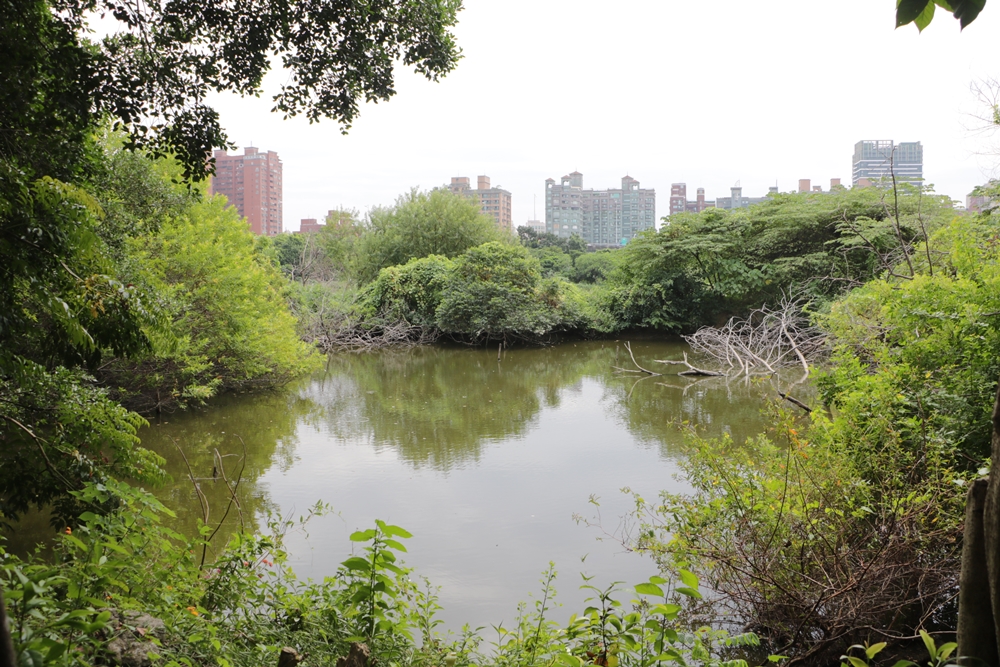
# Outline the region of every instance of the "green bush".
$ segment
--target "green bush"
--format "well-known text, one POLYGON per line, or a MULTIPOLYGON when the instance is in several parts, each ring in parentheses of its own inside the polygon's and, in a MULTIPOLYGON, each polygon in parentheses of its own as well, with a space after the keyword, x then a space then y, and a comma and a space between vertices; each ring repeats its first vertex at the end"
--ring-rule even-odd
POLYGON ((728 613, 754 625, 775 651, 818 662, 832 661, 845 645, 865 640, 873 629, 886 637, 914 635, 918 629, 954 631, 966 486, 987 462, 991 447, 991 416, 1000 370, 1000 335, 995 320, 1000 312, 1000 221, 995 217, 957 218, 931 235, 929 247, 915 247, 912 277, 905 259, 883 278, 876 279, 838 299, 816 321, 830 332, 831 364, 819 374, 818 389, 827 410, 815 409, 807 419, 780 418, 773 434, 742 445, 696 440, 683 466, 696 491, 687 496, 665 494, 656 505, 636 499, 645 522, 637 546, 657 554, 664 563, 691 562, 721 594, 717 603, 728 613))
POLYGON ((717 594, 706 611, 705 622, 720 623, 736 618, 759 634, 769 651, 820 665, 836 660, 846 646, 863 641, 874 631, 881 637, 913 635, 918 628, 954 630, 953 599, 957 587, 960 556, 958 516, 962 515, 962 478, 942 469, 934 479, 918 479, 920 467, 895 460, 896 450, 869 459, 863 469, 855 463, 854 442, 828 439, 822 425, 811 427, 781 416, 772 434, 737 444, 727 439, 712 441, 692 437, 681 465, 694 491, 687 494, 664 493, 653 502, 635 495, 637 527, 633 547, 655 557, 664 571, 688 566, 706 580, 717 594), (913 477, 906 489, 897 484, 898 477, 913 477))
POLYGON ((541 274, 538 262, 522 247, 495 242, 491 242, 471 249, 457 259, 445 286, 437 314, 438 325, 444 332, 465 335, 475 340, 499 338, 535 338, 547 334, 557 326, 559 318, 554 308, 558 295, 551 293, 544 295, 540 292, 541 274))
POLYGON ((619 328, 642 327, 687 332, 702 325, 767 304, 774 305, 787 291, 804 292, 817 301, 826 302, 889 271, 909 273, 910 264, 918 265, 922 258, 912 250, 914 244, 955 217, 949 199, 904 186, 899 193, 899 219, 897 225, 894 208, 885 205, 885 192, 876 188, 843 189, 829 193, 776 194, 762 204, 730 211, 710 209, 698 214, 686 213, 669 216, 660 230, 640 233, 621 252, 621 261, 608 280, 609 296, 606 305, 608 316, 619 328), (916 256, 908 259, 903 247, 916 256))
POLYGON ((990 415, 1000 367, 1000 255, 994 241, 1000 228, 996 220, 957 219, 932 237, 932 256, 939 257, 932 270, 919 273, 911 280, 875 280, 838 301, 818 322, 831 333, 835 351, 830 370, 819 378, 825 402, 837 409, 831 428, 839 429, 839 438, 865 442, 868 438, 876 451, 892 440, 899 438, 911 461, 932 454, 941 465, 973 470, 990 455, 990 415))

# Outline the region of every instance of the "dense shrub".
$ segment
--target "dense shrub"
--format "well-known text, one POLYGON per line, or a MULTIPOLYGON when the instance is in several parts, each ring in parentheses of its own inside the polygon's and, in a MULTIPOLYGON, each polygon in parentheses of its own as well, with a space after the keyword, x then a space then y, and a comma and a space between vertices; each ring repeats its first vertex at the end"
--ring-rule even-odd
POLYGON ((571 274, 573 267, 573 258, 559 248, 551 247, 530 250, 531 255, 539 261, 542 277, 560 276, 567 277, 571 274))
POLYGON ((540 290, 541 274, 538 262, 521 247, 493 242, 471 249, 457 259, 444 289, 437 315, 438 326, 445 332, 464 335, 476 340, 502 337, 531 338, 545 335, 556 327, 560 319, 556 310, 559 296, 555 289, 543 294, 540 290))
POLYGON ((574 282, 595 284, 604 282, 611 274, 623 255, 618 250, 604 250, 596 252, 580 254, 575 259, 570 277, 574 282))
MULTIPOLYGON (((832 427, 844 432, 838 437, 856 439, 863 432, 868 438, 901 439, 911 461, 932 455, 942 465, 975 469, 990 453, 990 414, 1000 368, 1000 253, 995 242, 1000 229, 1000 220, 986 218, 981 220, 957 219, 931 239, 935 266, 909 280, 875 280, 835 303, 819 321, 831 334, 835 351, 831 369, 819 379, 825 402, 838 409, 832 427), (881 396, 886 400, 872 413, 872 405, 881 396)), ((876 451, 885 446, 877 441, 871 444, 876 451)))

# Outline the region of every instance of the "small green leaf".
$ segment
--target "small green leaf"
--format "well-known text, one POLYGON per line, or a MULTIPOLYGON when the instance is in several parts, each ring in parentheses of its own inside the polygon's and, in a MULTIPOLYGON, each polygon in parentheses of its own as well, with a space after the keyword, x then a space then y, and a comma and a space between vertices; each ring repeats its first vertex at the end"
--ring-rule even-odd
POLYGON ((935 4, 929 1, 923 11, 914 19, 914 23, 917 27, 919 32, 922 32, 931 22, 933 18, 935 10, 935 4))
POLYGON ((357 531, 353 533, 349 537, 349 541, 359 542, 368 541, 372 539, 376 536, 376 531, 373 529, 369 529, 364 531, 357 531))
POLYGON ((934 660, 937 656, 937 649, 934 641, 926 631, 920 629, 919 633, 931 659, 934 660))
POLYGON ((698 590, 687 587, 677 587, 676 592, 686 596, 691 597, 697 599, 702 599, 702 594, 698 590))
POLYGON ((880 652, 887 646, 886 642, 880 642, 870 646, 865 649, 865 653, 869 660, 871 659, 880 652))
POLYGON ((636 593, 643 595, 654 595, 662 597, 664 593, 661 587, 652 583, 641 583, 635 586, 636 593))
POLYGON ((390 548, 403 552, 408 552, 404 545, 394 540, 390 539, 385 539, 385 545, 390 548))
POLYGON ((393 536, 403 538, 411 538, 412 534, 399 526, 391 525, 384 525, 382 527, 384 533, 388 536, 393 536))
POLYGON ((684 584, 689 587, 694 588, 698 588, 698 584, 699 584, 697 576, 691 572, 687 570, 681 569, 678 574, 684 584))
POLYGON ((938 650, 938 659, 942 661, 946 661, 957 647, 957 643, 953 642, 949 642, 942 645, 938 650))
POLYGON ((852 656, 847 656, 847 659, 852 666, 853 667, 868 667, 867 663, 863 661, 859 658, 852 656))

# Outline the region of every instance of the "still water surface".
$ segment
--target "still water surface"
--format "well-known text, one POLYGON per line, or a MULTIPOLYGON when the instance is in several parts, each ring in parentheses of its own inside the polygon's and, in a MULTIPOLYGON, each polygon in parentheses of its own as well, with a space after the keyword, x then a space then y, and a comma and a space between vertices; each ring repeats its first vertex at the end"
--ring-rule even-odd
MULTIPOLYGON (((406 562, 440 589, 446 627, 511 625, 518 601, 527 599, 550 560, 556 564, 561 618, 581 609, 580 572, 595 576, 598 584, 621 580, 634 585, 656 572, 650 560, 625 552, 621 544, 573 520, 574 513, 592 519, 599 510, 605 530, 614 532, 630 504, 624 486, 650 498, 661 490, 684 491, 684 481, 675 477, 682 435, 677 423, 685 421, 714 437, 729 431, 737 441, 763 430, 761 390, 712 378, 699 381, 676 376, 646 377, 615 371, 614 367, 633 367, 626 351, 614 340, 505 351, 498 363, 496 350, 436 347, 331 356, 325 372, 282 391, 227 398, 204 410, 167 416, 141 433, 143 444, 165 455, 174 483, 157 491, 188 531, 201 513, 176 447, 183 448, 196 475, 210 476, 214 447, 226 456, 228 476, 235 477, 242 449, 237 434, 245 441, 249 455, 240 490, 246 520, 259 526, 265 510, 298 517, 319 500, 331 504, 337 513, 316 519, 288 538, 293 566, 300 577, 323 578, 351 553, 347 536, 380 518, 411 531, 406 562), (591 495, 600 498, 600 509, 589 503, 591 495)), ((640 365, 673 372, 677 368, 656 365, 653 359, 679 359, 683 344, 647 341, 632 344, 640 365)), ((226 493, 222 484, 206 483, 214 523, 222 516, 226 493)), ((234 512, 226 524, 239 526, 234 512)))

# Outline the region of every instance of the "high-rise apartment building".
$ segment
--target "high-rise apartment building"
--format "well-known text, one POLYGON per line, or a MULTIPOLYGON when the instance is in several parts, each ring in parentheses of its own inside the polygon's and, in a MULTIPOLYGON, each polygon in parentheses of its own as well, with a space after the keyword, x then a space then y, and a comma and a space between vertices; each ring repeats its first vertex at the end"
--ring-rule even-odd
POLYGON ((477 188, 473 191, 468 177, 452 177, 449 188, 452 192, 466 196, 474 197, 478 200, 482 212, 494 218, 499 229, 513 234, 512 218, 511 193, 498 187, 491 187, 489 176, 482 175, 477 177, 477 188))
POLYGON ((226 196, 230 204, 236 207, 240 215, 245 217, 252 231, 257 234, 271 236, 281 233, 283 228, 282 193, 282 164, 275 151, 260 152, 256 147, 244 148, 244 155, 229 155, 223 150, 214 151, 216 171, 209 184, 209 195, 222 194, 226 196))
POLYGON ((686 200, 686 183, 673 183, 671 186, 670 206, 669 211, 671 215, 676 213, 687 212, 693 212, 698 213, 707 209, 715 206, 715 202, 706 200, 705 192, 704 188, 697 188, 695 200, 686 200))
POLYGON ((901 142, 897 145, 891 140, 862 140, 855 144, 852 168, 852 185, 863 185, 867 183, 891 182, 894 174, 897 182, 907 182, 921 185, 923 181, 923 154, 921 142, 901 142))
POLYGON ((640 231, 655 227, 655 189, 641 189, 639 181, 629 176, 622 177, 621 189, 593 190, 583 190, 583 174, 575 171, 561 179, 559 185, 551 178, 546 180, 546 231, 561 237, 568 237, 578 233, 588 244, 609 246, 625 244, 640 231))

